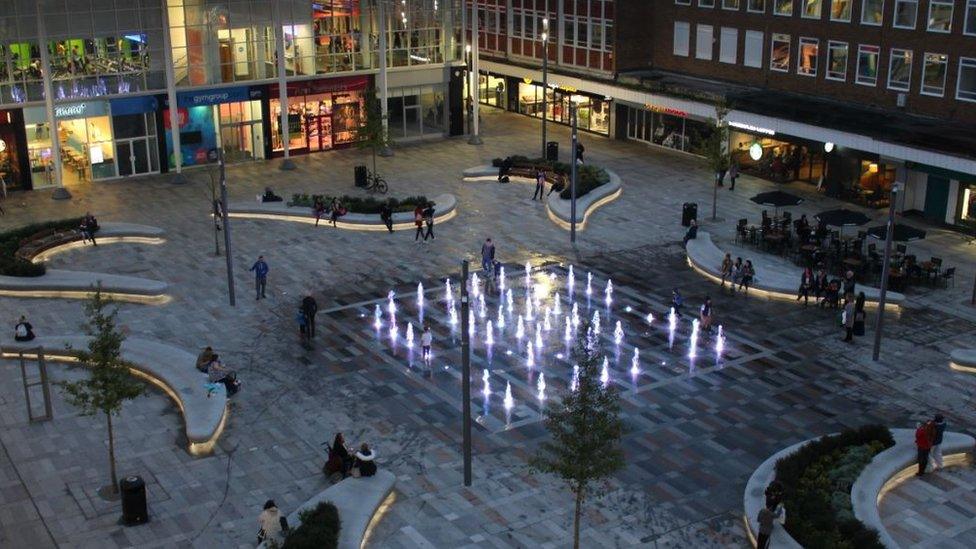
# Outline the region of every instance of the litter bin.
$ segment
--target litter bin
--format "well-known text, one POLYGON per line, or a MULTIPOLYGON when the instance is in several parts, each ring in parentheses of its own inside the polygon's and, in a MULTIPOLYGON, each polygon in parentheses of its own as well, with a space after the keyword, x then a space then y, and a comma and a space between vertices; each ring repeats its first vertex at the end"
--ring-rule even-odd
POLYGON ((134 525, 144 523, 148 521, 146 488, 143 479, 138 476, 130 476, 121 480, 120 484, 122 511, 122 520, 125 525, 134 525))
POLYGON ((356 187, 367 187, 367 167, 364 165, 357 165, 354 169, 354 183, 356 187))
POLYGON ((546 147, 546 160, 553 162, 558 161, 559 153, 559 143, 556 141, 548 141, 546 147))
POLYGON ((682 210, 681 224, 686 227, 690 226, 691 220, 697 220, 697 203, 684 203, 682 210))

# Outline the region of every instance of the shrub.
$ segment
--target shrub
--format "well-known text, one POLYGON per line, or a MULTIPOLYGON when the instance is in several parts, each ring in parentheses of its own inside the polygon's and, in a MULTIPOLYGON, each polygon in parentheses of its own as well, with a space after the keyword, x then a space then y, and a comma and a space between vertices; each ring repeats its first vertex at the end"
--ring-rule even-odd
POLYGON ((283 549, 333 549, 338 547, 338 540, 341 524, 337 509, 331 502, 321 502, 313 509, 302 511, 299 515, 301 523, 298 527, 291 530, 284 541, 283 549))
MULTIPOLYGON (((413 211, 418 204, 425 205, 430 201, 425 195, 412 196, 401 199, 391 198, 357 197, 344 195, 338 198, 344 206, 352 213, 369 214, 379 214, 384 204, 389 202, 394 212, 404 212, 413 211)), ((288 206, 307 207, 311 208, 317 198, 321 198, 328 208, 334 196, 315 194, 311 195, 295 193, 288 206)))
POLYGON ((61 220, 32 224, 13 230, 0 233, 0 275, 22 277, 36 277, 44 275, 46 271, 44 264, 35 264, 31 262, 17 257, 16 251, 31 240, 45 237, 57 231, 75 230, 81 223, 80 217, 61 220))
MULTIPOLYGON (((571 164, 563 162, 552 162, 542 158, 531 158, 520 155, 513 155, 506 158, 512 163, 512 168, 544 169, 566 178, 566 185, 560 193, 560 199, 571 199, 571 190, 569 184, 569 179, 571 172, 571 164)), ((577 166, 577 199, 596 188, 609 182, 609 174, 601 167, 586 164, 577 166)), ((504 163, 504 159, 496 158, 492 160, 492 166, 499 167, 504 163)))
POLYGON ((786 529, 799 544, 812 549, 827 548, 883 548, 876 531, 869 529, 853 517, 850 496, 851 486, 863 469, 876 454, 894 445, 890 431, 882 425, 868 425, 832 436, 826 436, 805 445, 792 454, 778 461, 776 465, 776 480, 783 484, 784 492, 784 504, 787 510, 786 529))

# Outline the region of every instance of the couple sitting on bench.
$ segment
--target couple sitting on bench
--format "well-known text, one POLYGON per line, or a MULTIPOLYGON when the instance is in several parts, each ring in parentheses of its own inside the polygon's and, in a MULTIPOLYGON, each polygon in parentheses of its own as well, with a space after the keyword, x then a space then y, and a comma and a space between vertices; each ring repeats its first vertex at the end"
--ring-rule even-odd
POLYGON ((366 443, 362 443, 359 450, 352 456, 346 447, 342 433, 337 433, 331 446, 328 451, 328 458, 323 468, 323 472, 328 476, 338 473, 344 478, 349 476, 356 477, 370 477, 375 475, 377 471, 375 460, 375 454, 366 443))
POLYGON ((212 347, 208 346, 199 355, 196 362, 196 368, 200 371, 208 375, 208 398, 216 389, 216 384, 219 383, 225 386, 227 396, 231 397, 239 391, 242 385, 241 381, 237 379, 236 371, 230 369, 224 366, 219 359, 219 355, 213 351, 212 347))

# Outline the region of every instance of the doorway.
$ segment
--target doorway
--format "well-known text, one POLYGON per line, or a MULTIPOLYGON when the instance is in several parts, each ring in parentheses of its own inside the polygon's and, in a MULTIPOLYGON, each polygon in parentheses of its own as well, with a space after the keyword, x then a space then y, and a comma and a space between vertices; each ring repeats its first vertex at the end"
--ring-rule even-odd
POLYGON ((261 122, 244 122, 222 125, 220 129, 221 135, 221 145, 224 150, 226 162, 231 163, 248 161, 263 157, 263 143, 262 139, 263 129, 261 122))
POLYGON ((116 140, 117 162, 120 177, 146 174, 158 172, 158 163, 152 154, 148 139, 144 138, 116 140))
POLYGON ((945 222, 946 212, 950 187, 950 181, 946 178, 932 175, 928 175, 926 189, 924 211, 925 218, 932 221, 940 222, 945 222))

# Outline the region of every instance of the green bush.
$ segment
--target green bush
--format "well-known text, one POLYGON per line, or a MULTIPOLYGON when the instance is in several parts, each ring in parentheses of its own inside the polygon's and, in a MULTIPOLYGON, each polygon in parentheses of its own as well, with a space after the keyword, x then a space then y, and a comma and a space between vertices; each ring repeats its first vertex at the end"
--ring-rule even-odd
MULTIPOLYGON (((566 178, 567 184, 560 193, 560 199, 571 199, 571 190, 568 183, 572 168, 569 163, 561 162, 551 162, 542 158, 531 158, 520 155, 513 155, 506 158, 512 163, 512 168, 544 169, 566 178)), ((577 199, 596 188, 609 182, 609 174, 601 167, 586 164, 577 166, 577 199)), ((493 167, 501 167, 505 159, 495 158, 491 161, 493 167)))
MULTIPOLYGON (((352 213, 369 214, 379 214, 384 204, 389 203, 394 212, 412 212, 418 204, 425 205, 430 201, 425 195, 412 196, 401 199, 391 198, 357 197, 345 195, 338 198, 342 204, 352 213)), ((321 198, 328 209, 334 196, 315 194, 311 195, 295 193, 288 204, 289 206, 304 207, 313 207, 316 198, 321 198)))
POLYGON ((291 530, 285 539, 282 549, 333 549, 338 547, 338 540, 341 524, 337 509, 331 502, 322 502, 313 509, 302 511, 299 515, 301 523, 298 527, 291 530))
POLYGON ((776 465, 776 478, 784 487, 784 504, 787 510, 786 529, 797 542, 810 549, 847 548, 883 548, 876 531, 867 528, 853 517, 850 496, 851 486, 863 469, 875 455, 895 444, 889 429, 880 425, 868 425, 857 429, 846 430, 837 435, 824 437, 806 444, 792 454, 778 461, 776 465))
POLYGON ((55 231, 75 230, 81 223, 81 218, 67 219, 33 224, 9 231, 0 233, 0 275, 22 277, 36 277, 44 275, 46 271, 44 264, 35 264, 29 261, 16 257, 16 253, 20 247, 33 238, 39 238, 55 231))

